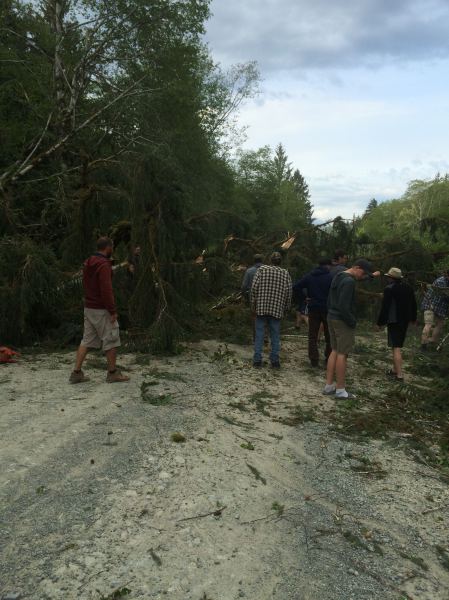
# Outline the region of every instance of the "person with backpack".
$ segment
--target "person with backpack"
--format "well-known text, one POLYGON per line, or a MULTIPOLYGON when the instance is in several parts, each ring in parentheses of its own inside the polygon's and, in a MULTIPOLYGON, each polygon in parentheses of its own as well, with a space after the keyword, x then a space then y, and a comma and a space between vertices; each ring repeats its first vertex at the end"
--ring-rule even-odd
POLYGON ((387 279, 387 284, 384 290, 382 303, 377 322, 378 327, 387 326, 388 336, 388 346, 392 348, 393 368, 387 374, 399 382, 403 382, 402 355, 402 348, 404 344, 408 327, 411 322, 416 324, 417 316, 417 307, 415 295, 413 290, 408 284, 404 282, 402 273, 399 268, 393 267, 384 275, 387 279))

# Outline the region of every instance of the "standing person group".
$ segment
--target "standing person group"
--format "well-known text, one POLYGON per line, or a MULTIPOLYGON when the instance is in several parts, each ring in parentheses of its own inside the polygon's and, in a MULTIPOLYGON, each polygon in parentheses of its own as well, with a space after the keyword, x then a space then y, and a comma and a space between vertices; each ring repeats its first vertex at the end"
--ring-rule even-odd
MULTIPOLYGON (((380 275, 368 260, 361 258, 347 265, 349 261, 347 253, 343 250, 337 250, 332 260, 321 258, 317 267, 297 281, 291 288, 298 307, 307 306, 308 320, 308 357, 313 368, 319 366, 319 355, 318 344, 320 329, 324 331, 324 358, 326 365, 326 381, 323 394, 343 399, 355 397, 346 388, 347 359, 353 350, 357 320, 355 307, 356 303, 356 281, 370 280, 380 275)), ((262 364, 262 355, 265 327, 269 328, 271 343, 270 362, 274 368, 279 368, 280 331, 281 319, 289 309, 291 297, 289 288, 291 281, 288 272, 280 267, 281 255, 275 252, 271 258, 271 266, 263 265, 259 255, 254 266, 250 268, 245 276, 243 288, 247 289, 249 275, 253 277, 250 294, 250 303, 256 317, 256 324, 253 365, 259 368, 262 364)), ((385 275, 386 281, 380 312, 377 321, 378 327, 387 327, 388 345, 392 350, 392 367, 386 375, 398 381, 403 382, 402 352, 409 324, 417 321, 417 306, 413 289, 406 283, 400 269, 392 266, 385 275)), ((438 278, 428 292, 423 302, 423 307, 426 311, 426 326, 422 336, 428 335, 433 326, 432 341, 436 340, 442 328, 441 324, 449 312, 449 270, 442 277, 438 278), (448 288, 448 296, 436 295, 435 288, 448 288)))
MULTIPOLYGON (((257 368, 262 366, 262 356, 266 327, 269 331, 271 347, 269 358, 272 368, 280 368, 280 349, 281 321, 290 308, 293 291, 299 304, 308 307, 308 354, 312 367, 319 366, 318 342, 320 330, 324 331, 325 346, 326 378, 323 394, 343 398, 350 398, 354 395, 346 389, 347 360, 354 347, 357 320, 355 308, 356 282, 380 275, 368 260, 362 258, 355 261, 347 269, 348 255, 344 250, 337 250, 332 261, 324 258, 319 260, 318 266, 293 285, 289 272, 281 267, 282 257, 278 251, 271 254, 270 265, 263 265, 261 255, 254 255, 254 265, 245 272, 242 289, 254 316, 254 346, 253 365, 257 368)), ((112 263, 113 241, 103 236, 97 242, 97 252, 87 259, 83 268, 84 306, 84 335, 77 352, 75 367, 68 380, 74 384, 89 381, 81 369, 89 349, 103 349, 107 360, 107 383, 126 382, 130 379, 121 373, 116 366, 117 348, 121 345, 116 307, 112 285, 112 263)), ((393 266, 385 275, 387 281, 377 322, 378 327, 388 327, 388 344, 392 349, 393 368, 387 374, 398 381, 403 381, 402 351, 409 324, 417 322, 417 306, 413 290, 404 280, 401 270, 393 266)), ((422 335, 422 348, 426 349, 440 339, 446 319, 449 315, 449 268, 428 288, 422 303, 425 324, 422 335)), ((136 264, 141 252, 136 252, 136 264)))

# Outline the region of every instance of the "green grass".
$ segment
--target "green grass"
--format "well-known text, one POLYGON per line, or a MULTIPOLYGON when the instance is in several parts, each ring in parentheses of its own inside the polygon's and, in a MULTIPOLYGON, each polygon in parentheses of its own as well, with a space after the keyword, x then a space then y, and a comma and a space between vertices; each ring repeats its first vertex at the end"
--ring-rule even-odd
POLYGON ((253 451, 255 450, 255 446, 249 441, 245 443, 242 443, 240 446, 244 449, 251 451, 253 451))
POLYGON ((148 371, 147 375, 154 378, 156 380, 163 380, 177 382, 181 382, 185 383, 187 381, 179 373, 175 373, 166 371, 162 371, 157 368, 153 368, 148 371))
POLYGON ((300 406, 296 406, 290 411, 290 415, 285 417, 281 417, 276 421, 283 424, 294 427, 298 425, 303 424, 308 422, 312 422, 316 421, 316 413, 313 409, 309 408, 304 408, 300 406))
POLYGON ((271 509, 276 512, 278 517, 280 517, 284 514, 285 506, 276 501, 272 503, 271 509))
POLYGON ((229 407, 234 408, 242 412, 248 412, 248 407, 241 401, 239 402, 230 402, 228 405, 229 407))
POLYGON ((248 399, 251 404, 254 404, 257 411, 266 416, 271 416, 267 409, 271 406, 270 401, 279 397, 279 395, 271 393, 266 390, 262 390, 254 393, 248 399))
POLYGON ((129 588, 125 587, 120 587, 122 588, 117 588, 117 589, 106 596, 102 595, 100 596, 100 600, 118 600, 122 598, 131 594, 131 590, 129 588))
POLYGON ((255 467, 247 463, 247 466, 253 475, 255 477, 256 481, 260 481, 263 485, 266 485, 267 481, 266 480, 261 474, 259 470, 255 467))
POLYGON ((445 548, 437 544, 435 548, 438 555, 440 561, 442 565, 445 570, 449 571, 449 551, 445 548))
POLYGON ((253 429, 254 425, 241 422, 233 418, 226 415, 217 415, 217 418, 232 426, 237 426, 246 429, 253 429))
POLYGON ((155 393, 152 389, 156 384, 152 381, 147 382, 142 382, 140 387, 141 393, 141 398, 143 402, 148 403, 154 406, 164 406, 170 404, 173 398, 170 394, 160 393, 155 393))
MULTIPOLYGON (((390 380, 384 375, 390 366, 389 355, 372 346, 372 356, 367 358, 367 343, 361 346, 362 355, 356 357, 354 367, 350 370, 348 386, 358 397, 354 400, 339 401, 330 415, 333 427, 338 434, 346 438, 353 437, 360 441, 365 441, 370 438, 388 440, 389 444, 399 446, 419 462, 440 469, 440 475, 443 480, 449 480, 449 406, 448 401, 449 346, 439 353, 421 353, 416 348, 417 341, 413 340, 415 347, 404 350, 405 362, 406 384, 400 384, 390 380), (379 366, 376 378, 366 374, 372 368, 364 366, 372 360, 376 360, 379 366), (352 380, 360 382, 363 377, 366 381, 366 385, 358 389, 352 385, 352 380)), ((363 465, 353 467, 353 471, 363 471, 363 465)))
POLYGON ((412 562, 416 565, 418 566, 425 571, 428 571, 429 569, 428 565, 425 562, 421 557, 410 555, 408 553, 401 551, 399 551, 399 555, 403 558, 404 558, 412 562))

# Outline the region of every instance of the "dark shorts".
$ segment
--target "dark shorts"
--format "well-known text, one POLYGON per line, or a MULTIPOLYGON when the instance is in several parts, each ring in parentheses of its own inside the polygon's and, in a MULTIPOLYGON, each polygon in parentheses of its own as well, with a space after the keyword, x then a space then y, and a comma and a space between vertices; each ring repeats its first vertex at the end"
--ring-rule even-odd
POLYGON ((355 341, 355 328, 351 328, 347 324, 340 320, 328 319, 328 325, 331 349, 340 354, 349 355, 353 349, 355 341))
POLYGON ((387 325, 388 337, 388 346, 395 348, 402 348, 404 344, 406 336, 408 325, 394 323, 387 325))

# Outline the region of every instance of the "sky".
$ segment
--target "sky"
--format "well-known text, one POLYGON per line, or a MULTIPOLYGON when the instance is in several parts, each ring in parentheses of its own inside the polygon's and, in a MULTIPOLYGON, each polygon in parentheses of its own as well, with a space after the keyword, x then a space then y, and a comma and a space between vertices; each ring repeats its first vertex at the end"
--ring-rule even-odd
POLYGON ((283 144, 295 168, 299 168, 309 185, 317 219, 331 218, 339 214, 347 218, 362 213, 371 198, 381 201, 402 196, 410 180, 432 178, 438 172, 449 173, 449 0, 212 0, 211 8, 213 15, 208 24, 206 36, 213 58, 225 69, 234 64, 257 60, 262 79, 259 97, 247 102, 240 113, 239 123, 248 127, 245 148, 283 144))

